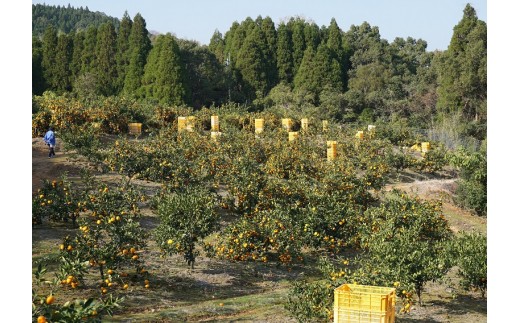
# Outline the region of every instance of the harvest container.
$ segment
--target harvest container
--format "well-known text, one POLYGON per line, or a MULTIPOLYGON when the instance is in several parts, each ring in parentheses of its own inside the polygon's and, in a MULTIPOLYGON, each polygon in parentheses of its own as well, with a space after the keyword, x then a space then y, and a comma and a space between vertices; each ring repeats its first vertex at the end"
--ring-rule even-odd
POLYGON ((180 132, 186 129, 187 124, 187 120, 186 117, 178 117, 178 132, 180 132))
POLYGON ((142 124, 143 123, 130 123, 128 124, 129 134, 133 135, 137 135, 141 134, 142 124))
POLYGON ((356 135, 354 136, 357 138, 362 140, 364 136, 364 132, 362 131, 357 131, 356 135))
POLYGON ((288 139, 290 141, 292 141, 298 138, 298 132, 289 132, 288 135, 289 136, 288 139))
POLYGON ((283 118, 282 121, 282 128, 286 130, 286 131, 290 131, 292 127, 292 119, 288 118, 283 118))
POLYGON ((430 143, 428 142, 422 142, 421 145, 421 152, 425 153, 429 152, 430 148, 430 143))
POLYGON ((264 128, 264 119, 262 118, 260 119, 255 119, 255 133, 257 133, 258 134, 263 132, 264 128))
POLYGON ((219 117, 217 116, 211 116, 211 131, 214 132, 218 132, 220 131, 219 124, 219 117))
POLYGON ((337 141, 327 141, 327 161, 331 161, 337 158, 337 141))
POLYGON ((395 323, 395 305, 396 297, 395 288, 375 286, 348 284, 344 284, 334 290, 334 323, 395 323))
POLYGON ((217 141, 219 137, 220 135, 221 137, 221 132, 213 131, 211 131, 211 139, 215 141, 217 141))
POLYGON ((196 118, 195 116, 188 116, 187 119, 186 126, 186 130, 192 132, 194 131, 196 118))
POLYGON ((304 131, 308 130, 309 121, 308 118, 302 118, 301 121, 301 130, 304 131))

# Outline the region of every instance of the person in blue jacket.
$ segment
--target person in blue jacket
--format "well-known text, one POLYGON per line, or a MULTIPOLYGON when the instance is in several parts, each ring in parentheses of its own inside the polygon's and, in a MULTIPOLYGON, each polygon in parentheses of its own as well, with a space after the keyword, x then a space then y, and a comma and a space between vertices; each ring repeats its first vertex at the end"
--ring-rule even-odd
POLYGON ((55 134, 53 127, 50 127, 48 131, 46 133, 43 139, 46 144, 48 145, 49 149, 49 153, 48 158, 55 156, 54 148, 56 143, 55 134))

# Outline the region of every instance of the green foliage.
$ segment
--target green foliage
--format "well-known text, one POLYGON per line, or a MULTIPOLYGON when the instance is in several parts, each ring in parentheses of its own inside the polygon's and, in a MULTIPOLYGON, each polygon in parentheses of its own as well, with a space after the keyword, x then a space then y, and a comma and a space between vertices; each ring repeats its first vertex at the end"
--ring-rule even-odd
POLYGON ((54 221, 59 221, 68 222, 70 219, 75 227, 77 217, 79 216, 80 208, 76 204, 79 194, 75 191, 71 189, 72 185, 65 173, 59 181, 55 180, 43 180, 43 187, 39 189, 33 196, 32 201, 32 218, 33 224, 41 224, 43 219, 47 218, 54 221))
POLYGON ((484 297, 487 289, 487 237, 483 234, 472 232, 471 233, 463 232, 461 234, 451 241, 447 248, 447 256, 457 267, 457 274, 461 279, 459 283, 461 287, 467 290, 475 289, 480 291, 482 297, 484 297))
POLYGON ((471 153, 466 149, 461 147, 450 155, 450 163, 459 169, 461 178, 458 182, 456 201, 463 207, 468 209, 474 212, 478 215, 487 215, 487 159, 485 149, 477 152, 471 153))
POLYGON ((152 46, 148 35, 148 31, 146 28, 146 23, 143 17, 138 13, 134 18, 129 37, 129 63, 126 72, 123 90, 123 93, 130 96, 136 96, 136 91, 141 87, 141 80, 143 76, 147 58, 152 46))
POLYGON ((172 105, 179 105, 184 102, 185 90, 183 85, 184 71, 182 67, 179 47, 173 36, 169 33, 165 35, 159 35, 154 46, 151 50, 144 71, 142 83, 142 90, 144 97, 154 99, 161 104, 172 105))
MULTIPOLYGON (((464 124, 473 120, 481 124, 485 123, 487 118, 487 26, 485 22, 478 19, 474 8, 467 4, 462 18, 454 28, 452 37, 448 50, 434 62, 442 72, 439 76, 439 83, 437 108, 446 114, 461 113, 464 118, 464 124)), ((485 139, 479 135, 478 139, 485 139)))
POLYGON ((32 34, 36 36, 42 35, 49 24, 62 33, 72 33, 76 31, 84 30, 89 26, 97 27, 104 23, 112 23, 117 29, 119 26, 119 20, 116 18, 110 17, 105 14, 96 11, 94 12, 89 10, 88 7, 83 8, 83 7, 76 8, 69 5, 67 6, 54 6, 43 4, 32 4, 32 34))
POLYGON ((362 231, 362 246, 365 250, 365 254, 357 260, 359 269, 350 276, 356 283, 380 286, 389 286, 398 281, 407 290, 413 289, 421 302, 421 296, 426 282, 439 279, 450 269, 449 264, 442 255, 447 241, 453 237, 447 222, 440 212, 440 204, 409 197, 398 191, 394 191, 395 197, 389 197, 388 201, 379 207, 370 209, 365 212, 366 219, 362 231))
POLYGON ((96 59, 95 70, 98 89, 98 93, 107 96, 114 95, 117 87, 117 70, 116 51, 117 53, 116 40, 117 35, 113 24, 105 23, 100 26, 97 33, 96 52, 96 59))
MULTIPOLYGON (((140 214, 138 203, 141 199, 141 195, 136 188, 126 182, 122 182, 117 188, 109 188, 106 184, 95 181, 90 173, 85 173, 82 179, 83 185, 81 189, 82 195, 77 204, 81 209, 83 216, 78 219, 79 229, 75 236, 68 236, 64 238, 59 253, 67 260, 61 264, 67 267, 72 262, 76 261, 89 263, 91 267, 98 268, 101 278, 105 280, 105 271, 108 267, 113 269, 123 266, 133 266, 139 271, 143 266, 138 254, 146 244, 146 234, 139 224, 140 214), (136 250, 132 252, 123 252, 123 250, 136 250)), ((63 270, 64 274, 71 275, 72 273, 63 270)), ((74 276, 75 277, 81 281, 81 276, 74 276)), ((76 275, 81 274, 75 271, 76 275)))
POLYGON ((309 283, 297 280, 292 282, 292 285, 286 302, 284 306, 298 322, 330 322, 333 315, 331 310, 334 298, 333 289, 327 287, 327 285, 321 281, 309 283))
POLYGON ((214 232, 218 224, 219 217, 216 211, 217 200, 215 195, 206 188, 194 186, 188 186, 184 191, 177 191, 160 196, 157 205, 157 212, 160 218, 160 223, 155 232, 155 238, 157 243, 163 251, 169 254, 178 253, 182 254, 188 265, 193 269, 196 257, 198 252, 195 248, 196 242, 201 243, 205 237, 214 232))
POLYGON ((105 315, 111 316, 116 308, 120 307, 125 298, 113 297, 111 294, 106 297, 96 299, 92 297, 85 299, 68 300, 62 304, 55 303, 55 295, 59 295, 58 287, 59 281, 55 279, 51 280, 46 279, 47 268, 45 264, 39 263, 34 273, 32 296, 32 320, 39 322, 44 319, 48 322, 101 322, 105 315))
POLYGON ((100 125, 85 124, 80 126, 76 125, 72 125, 61 133, 61 138, 63 141, 65 149, 73 151, 85 157, 89 160, 100 162, 103 158, 103 152, 101 151, 102 145, 99 139, 100 125))

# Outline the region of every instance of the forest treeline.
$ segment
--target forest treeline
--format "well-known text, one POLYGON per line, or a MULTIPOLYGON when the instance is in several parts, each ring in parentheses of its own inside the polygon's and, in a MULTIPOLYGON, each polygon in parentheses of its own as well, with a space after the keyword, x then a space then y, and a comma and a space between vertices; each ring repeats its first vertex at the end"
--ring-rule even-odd
POLYGON ((89 10, 88 6, 85 7, 75 8, 70 5, 66 6, 53 6, 42 4, 32 4, 32 31, 33 35, 40 36, 44 33, 46 28, 50 25, 54 26, 59 32, 68 33, 86 29, 90 26, 98 26, 106 22, 112 23, 117 29, 119 25, 119 19, 108 16, 104 13, 100 12, 93 12, 89 10))
POLYGON ((477 17, 475 9, 469 3, 463 10, 461 21, 454 27, 449 49, 442 51, 428 51, 426 41, 409 37, 397 38, 390 42, 382 38, 377 27, 365 22, 344 32, 333 17, 327 27, 299 17, 292 17, 276 25, 270 17, 247 18, 241 22, 234 22, 224 34, 216 30, 207 46, 169 34, 151 35, 147 29, 145 19, 138 13, 132 19, 126 11, 121 19, 103 21, 100 15, 89 16, 88 8, 54 7, 33 4, 32 77, 32 93, 36 96, 48 91, 81 99, 103 96, 120 96, 165 105, 186 105, 196 108, 218 106, 228 103, 244 104, 250 109, 259 110, 275 106, 284 109, 301 109, 318 108, 339 122, 400 117, 416 127, 425 128, 448 122, 457 125, 459 133, 483 140, 486 136, 487 108, 487 24, 477 17))

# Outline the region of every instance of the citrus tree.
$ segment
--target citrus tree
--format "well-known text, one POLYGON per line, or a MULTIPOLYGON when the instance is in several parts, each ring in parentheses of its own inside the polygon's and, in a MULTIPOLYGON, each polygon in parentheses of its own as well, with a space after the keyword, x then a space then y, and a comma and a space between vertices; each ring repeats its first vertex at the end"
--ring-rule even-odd
POLYGON ((199 253, 195 248, 197 243, 202 243, 204 238, 216 230, 218 224, 219 216, 215 209, 218 204, 217 196, 206 188, 199 186, 187 186, 185 190, 179 191, 174 191, 168 194, 161 195, 157 204, 157 213, 160 219, 160 223, 154 232, 155 240, 162 251, 170 255, 175 253, 182 254, 188 265, 193 269, 196 257, 199 253))
POLYGON ((97 299, 92 297, 84 299, 69 300, 58 302, 58 298, 63 299, 58 290, 59 280, 50 280, 46 278, 47 269, 45 265, 39 263, 34 273, 32 296, 32 318, 34 322, 42 323, 51 322, 102 322, 103 317, 107 315, 112 315, 114 309, 118 308, 124 300, 123 298, 114 297, 110 295, 97 299))
POLYGON ((452 240, 447 249, 447 256, 457 267, 457 275, 461 278, 460 285, 463 289, 468 290, 474 289, 479 291, 484 298, 487 288, 487 239, 485 235, 474 232, 461 232, 456 238, 452 240))
POLYGON ((76 191, 72 189, 72 184, 68 179, 67 174, 63 174, 59 180, 52 180, 44 179, 42 188, 37 190, 32 199, 32 216, 33 224, 41 224, 43 219, 47 218, 54 221, 72 222, 73 226, 76 226, 76 220, 81 210, 81 203, 79 206, 78 203, 81 199, 81 195, 76 191))
POLYGON ((65 236, 60 247, 60 254, 63 259, 61 266, 61 273, 60 277, 65 284, 74 287, 81 286, 83 272, 78 264, 88 263, 90 268, 97 268, 101 279, 104 283, 101 289, 103 293, 107 292, 106 287, 116 286, 116 277, 121 286, 125 285, 120 276, 115 274, 115 269, 127 266, 134 267, 138 273, 142 270, 142 262, 140 256, 145 245, 147 235, 140 225, 140 210, 138 204, 142 199, 141 193, 132 185, 124 181, 117 187, 110 187, 101 182, 94 181, 89 173, 84 175, 83 182, 84 201, 79 203, 84 210, 78 220, 79 228, 77 233, 73 236, 65 236), (73 277, 67 281, 69 275, 73 277))

